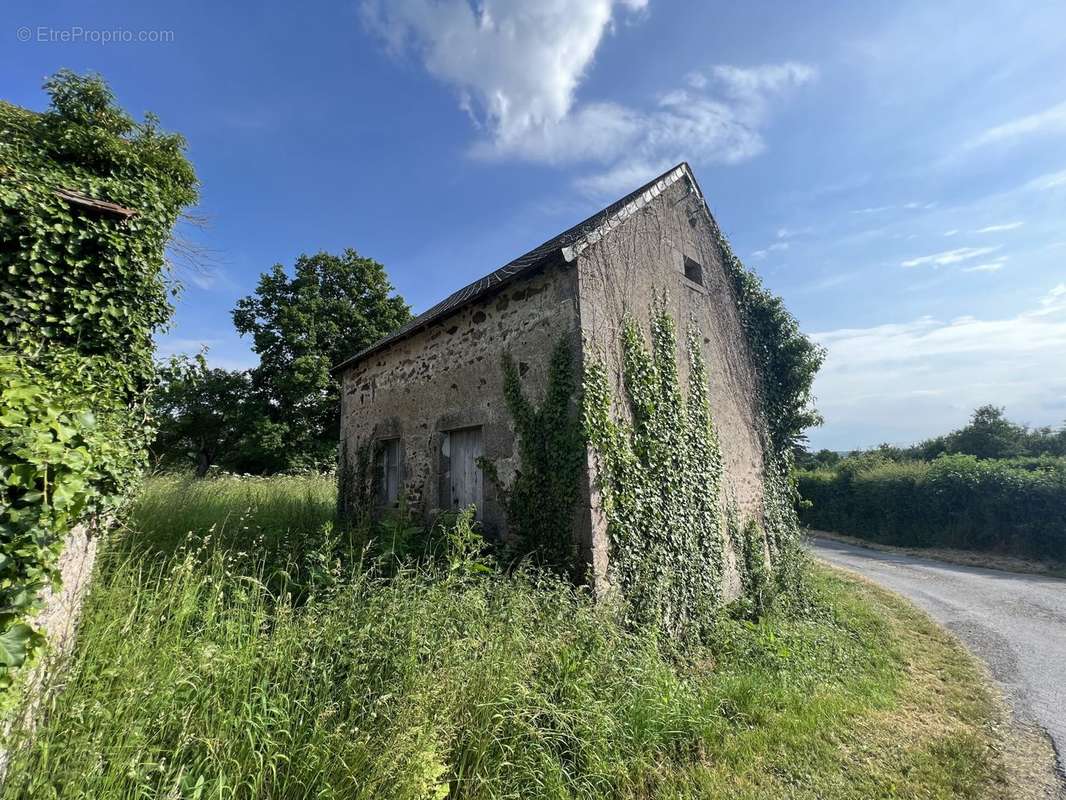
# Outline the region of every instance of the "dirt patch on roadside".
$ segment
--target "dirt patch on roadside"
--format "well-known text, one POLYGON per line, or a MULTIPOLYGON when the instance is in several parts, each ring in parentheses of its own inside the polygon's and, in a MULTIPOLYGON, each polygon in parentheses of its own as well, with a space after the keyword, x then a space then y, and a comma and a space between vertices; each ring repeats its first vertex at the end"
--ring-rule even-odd
POLYGON ((1003 744, 1002 755, 1005 765, 1008 785, 1012 793, 1008 795, 1013 800, 1066 800, 1066 777, 1061 773, 1051 741, 1047 734, 1038 727, 1017 722, 1004 702, 1001 738, 1003 744))

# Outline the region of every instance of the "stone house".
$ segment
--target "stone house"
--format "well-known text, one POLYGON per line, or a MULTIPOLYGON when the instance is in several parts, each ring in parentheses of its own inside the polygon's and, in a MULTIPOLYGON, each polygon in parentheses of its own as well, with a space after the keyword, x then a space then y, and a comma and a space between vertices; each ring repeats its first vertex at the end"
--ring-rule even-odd
MULTIPOLYGON (((479 457, 492 461, 505 486, 519 467, 513 424, 505 403, 501 357, 508 352, 519 367, 524 391, 534 399, 546 386, 549 357, 562 336, 570 337, 578 370, 593 351, 604 361, 621 398, 620 327, 627 313, 647 329, 654 296, 664 297, 673 319, 696 325, 702 337, 711 406, 722 452, 726 492, 741 513, 750 518, 762 515, 764 451, 759 427, 758 382, 723 261, 717 226, 688 164, 682 163, 583 221, 444 299, 414 320, 334 368, 342 387, 341 431, 342 475, 353 482, 359 453, 373 452, 372 483, 378 505, 394 505, 402 494, 413 511, 430 519, 440 510, 475 504, 486 535, 507 537, 507 518, 495 485, 480 474, 479 457)), ((573 532, 596 585, 606 580, 609 551, 605 521, 598 508, 594 458, 590 454, 573 532)), ((687 380, 687 364, 679 363, 682 380, 687 380)))

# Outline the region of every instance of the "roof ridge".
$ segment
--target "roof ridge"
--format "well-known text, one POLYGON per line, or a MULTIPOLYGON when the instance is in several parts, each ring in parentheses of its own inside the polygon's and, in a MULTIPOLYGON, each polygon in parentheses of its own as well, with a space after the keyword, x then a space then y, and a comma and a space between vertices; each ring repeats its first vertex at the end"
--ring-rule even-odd
POLYGON ((584 220, 567 229, 483 277, 454 292, 404 325, 333 367, 331 372, 336 373, 388 345, 402 339, 500 285, 543 264, 552 255, 559 253, 567 263, 572 262, 583 251, 620 226, 623 222, 657 197, 680 178, 687 175, 698 194, 699 189, 688 163, 683 161, 633 191, 596 212, 584 220))

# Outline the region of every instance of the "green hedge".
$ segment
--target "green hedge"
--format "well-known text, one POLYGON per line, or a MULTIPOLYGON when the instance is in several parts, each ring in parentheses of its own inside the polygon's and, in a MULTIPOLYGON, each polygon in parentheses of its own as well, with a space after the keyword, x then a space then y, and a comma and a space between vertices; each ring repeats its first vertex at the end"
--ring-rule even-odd
POLYGON ((801 511, 801 520, 810 527, 900 546, 945 547, 1005 553, 1026 557, 1066 561, 1066 459, 979 460, 971 456, 950 455, 928 462, 886 462, 845 466, 836 470, 799 471, 799 492, 811 505, 801 511))

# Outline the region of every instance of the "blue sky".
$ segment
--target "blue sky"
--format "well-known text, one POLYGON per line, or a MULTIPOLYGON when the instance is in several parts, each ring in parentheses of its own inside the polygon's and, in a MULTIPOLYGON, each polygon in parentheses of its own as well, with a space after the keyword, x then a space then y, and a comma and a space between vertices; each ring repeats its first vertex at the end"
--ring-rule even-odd
POLYGON ((0 14, 2 98, 33 108, 45 107, 41 81, 60 67, 103 73, 129 111, 158 113, 165 128, 182 132, 203 185, 199 213, 209 226, 183 233, 211 251, 205 272, 179 271, 185 285, 173 329, 160 338, 161 352, 192 351, 205 342, 216 365, 249 366, 255 357, 233 331, 229 311, 272 263, 290 264, 299 253, 352 247, 380 261, 416 311, 573 223, 680 159, 690 160, 716 216, 739 252, 830 353, 815 388, 827 425, 811 433, 812 446, 839 449, 908 442, 960 425, 978 403, 997 402, 1021 422, 1058 425, 1066 419, 1066 73, 1066 6, 1059 2, 738 3, 655 0, 386 0, 337 4, 97 3, 7 4, 0 14))

